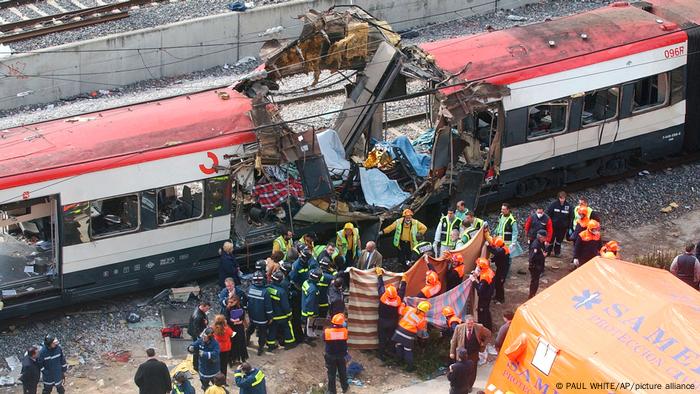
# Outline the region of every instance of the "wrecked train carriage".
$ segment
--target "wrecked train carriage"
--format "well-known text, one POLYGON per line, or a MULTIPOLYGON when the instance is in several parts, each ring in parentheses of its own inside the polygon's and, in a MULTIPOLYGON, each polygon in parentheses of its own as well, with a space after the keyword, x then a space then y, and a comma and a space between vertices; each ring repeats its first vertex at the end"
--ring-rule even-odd
POLYGON ((264 45, 261 54, 265 62, 256 72, 236 84, 235 88, 251 97, 254 102, 252 114, 260 144, 256 162, 260 172, 267 168, 293 168, 303 186, 306 202, 296 208, 290 205, 278 210, 280 216, 291 223, 335 223, 349 221, 382 221, 395 218, 404 207, 415 211, 429 203, 463 199, 473 209, 486 172, 497 170, 499 153, 490 146, 500 146, 499 130, 494 119, 485 123, 473 115, 479 112, 496 113, 502 96, 508 93, 506 89, 485 83, 467 84, 436 67, 432 58, 418 47, 400 47, 400 38, 385 22, 377 20, 358 7, 353 7, 340 11, 334 9, 321 13, 312 10, 301 18, 306 22, 299 38, 288 43, 272 40, 264 45), (332 128, 311 130, 296 134, 286 123, 295 119, 282 119, 279 109, 274 103, 274 94, 285 77, 302 73, 313 73, 313 87, 324 69, 334 73, 355 69, 353 78, 346 86, 347 97, 332 128), (406 137, 399 137, 392 141, 384 141, 383 107, 386 103, 412 97, 425 97, 432 100, 434 109, 431 114, 437 133, 428 131, 423 139, 428 147, 418 152, 406 137), (407 82, 412 78, 429 83, 434 89, 407 94, 407 82), (463 127, 467 118, 481 122, 478 131, 463 127))

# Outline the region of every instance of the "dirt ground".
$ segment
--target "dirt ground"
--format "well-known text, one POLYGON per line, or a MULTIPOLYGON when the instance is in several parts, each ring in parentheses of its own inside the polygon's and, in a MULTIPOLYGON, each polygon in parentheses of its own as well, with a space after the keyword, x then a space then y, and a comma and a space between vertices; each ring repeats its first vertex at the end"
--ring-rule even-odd
MULTIPOLYGON (((75 359, 69 359, 69 363, 74 364, 68 374, 66 385, 68 392, 87 393, 138 393, 132 379, 138 365, 145 360, 143 343, 157 344, 159 354, 165 354, 164 346, 157 328, 135 330, 133 334, 139 338, 132 343, 124 343, 124 350, 130 350, 133 357, 127 362, 104 360, 97 364, 93 363, 82 365, 75 359)), ((326 379, 323 361, 323 344, 319 341, 316 347, 302 345, 289 351, 281 350, 258 357, 252 349, 248 350, 251 356, 250 362, 255 366, 262 368, 266 375, 268 392, 272 394, 321 392, 326 379)), ((614 239, 621 243, 623 259, 632 260, 637 256, 659 249, 680 251, 686 239, 697 241, 700 233, 700 211, 693 211, 675 220, 661 220, 654 224, 633 229, 615 228, 614 223, 604 226, 603 239, 614 239)), ((352 358, 363 366, 364 370, 359 377, 363 386, 351 386, 350 393, 369 393, 388 392, 418 382, 418 377, 403 372, 400 368, 384 365, 371 352, 350 351, 352 358)), ((495 327, 502 324, 502 313, 506 310, 513 310, 527 298, 529 283, 526 255, 514 259, 506 286, 506 303, 502 305, 492 304, 492 314, 495 327)), ((570 272, 571 244, 567 243, 563 248, 562 258, 547 258, 545 275, 541 279, 540 292, 570 272)), ((21 387, 0 389, 0 393, 21 393, 21 387)), ((183 359, 164 360, 170 368, 178 365, 183 359)), ((198 381, 193 381, 196 388, 200 393, 198 381)), ((231 373, 228 380, 232 384, 231 373)))

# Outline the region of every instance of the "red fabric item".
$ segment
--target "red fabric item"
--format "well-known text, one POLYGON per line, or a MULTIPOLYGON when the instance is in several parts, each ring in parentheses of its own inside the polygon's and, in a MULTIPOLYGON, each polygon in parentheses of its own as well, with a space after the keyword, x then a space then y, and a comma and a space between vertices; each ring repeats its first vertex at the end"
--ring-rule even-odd
POLYGON ((218 342, 221 352, 226 352, 231 350, 232 344, 232 339, 233 331, 227 324, 224 328, 224 335, 217 335, 215 332, 214 337, 217 342, 218 342))
POLYGON ((297 198, 300 203, 304 204, 304 197, 302 185, 299 181, 290 177, 288 181, 284 181, 264 184, 255 186, 253 192, 253 196, 255 196, 263 208, 270 209, 279 206, 291 195, 297 198))

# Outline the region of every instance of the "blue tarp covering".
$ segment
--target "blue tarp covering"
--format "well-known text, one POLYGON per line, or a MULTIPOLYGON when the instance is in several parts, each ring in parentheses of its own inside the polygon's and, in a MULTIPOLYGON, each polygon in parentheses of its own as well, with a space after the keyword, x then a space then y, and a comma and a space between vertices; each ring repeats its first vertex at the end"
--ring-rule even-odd
MULTIPOLYGON (((409 138, 404 136, 400 136, 389 142, 378 142, 375 146, 388 148, 389 147, 395 147, 400 149, 406 157, 410 163, 417 175, 421 177, 425 177, 429 174, 431 157, 426 154, 420 154, 416 152, 409 138)), ((392 149, 387 149, 391 154, 392 158, 396 158, 392 149)))
POLYGON ((370 169, 360 168, 360 181, 366 202, 371 205, 387 208, 392 208, 400 204, 410 196, 410 193, 404 192, 395 180, 391 180, 381 171, 377 169, 370 169))

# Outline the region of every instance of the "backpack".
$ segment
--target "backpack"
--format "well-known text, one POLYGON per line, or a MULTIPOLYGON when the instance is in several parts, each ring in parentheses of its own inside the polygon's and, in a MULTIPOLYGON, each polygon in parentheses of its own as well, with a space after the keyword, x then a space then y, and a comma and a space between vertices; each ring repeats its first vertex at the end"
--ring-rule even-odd
POLYGON ((164 328, 161 329, 161 334, 163 338, 167 337, 174 338, 181 338, 182 332, 182 328, 178 325, 171 325, 171 326, 164 328))

